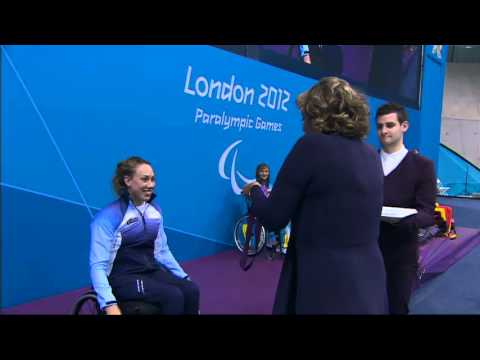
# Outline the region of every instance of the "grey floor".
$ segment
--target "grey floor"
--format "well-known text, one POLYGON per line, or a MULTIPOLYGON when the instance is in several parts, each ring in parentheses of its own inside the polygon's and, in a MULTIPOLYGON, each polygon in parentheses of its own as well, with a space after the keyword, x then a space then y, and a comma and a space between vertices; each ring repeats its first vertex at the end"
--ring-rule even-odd
POLYGON ((410 304, 410 308, 411 314, 480 314, 480 246, 478 246, 444 273, 433 279, 427 282, 413 294, 410 304))
MULTIPOLYGON (((461 260, 455 264, 444 273, 426 283, 413 294, 410 304, 410 308, 411 314, 480 314, 480 246, 477 246, 461 260)), ((454 216, 457 226, 462 226, 476 229, 480 229, 480 199, 463 199, 443 197, 439 197, 437 201, 442 204, 452 206, 454 210, 454 216)))

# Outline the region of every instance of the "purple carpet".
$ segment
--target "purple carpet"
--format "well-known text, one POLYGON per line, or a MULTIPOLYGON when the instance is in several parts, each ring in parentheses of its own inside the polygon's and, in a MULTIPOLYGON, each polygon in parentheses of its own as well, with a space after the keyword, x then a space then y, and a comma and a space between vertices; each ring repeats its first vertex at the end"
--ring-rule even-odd
POLYGON ((190 273, 201 289, 201 302, 200 306, 202 314, 271 314, 276 288, 280 273, 282 262, 280 255, 272 261, 266 259, 264 253, 259 255, 250 269, 245 272, 239 266, 240 253, 235 250, 183 264, 185 270, 190 273))
MULTIPOLYGON (((239 266, 239 251, 233 250, 183 263, 185 269, 199 286, 201 290, 201 300, 200 309, 202 314, 271 314, 275 292, 281 268, 282 262, 280 255, 272 261, 267 260, 264 253, 257 257, 249 271, 245 272, 239 266)), ((457 228, 458 238, 454 240, 442 238, 434 238, 427 244, 421 247, 420 269, 425 270, 418 286, 435 276, 446 271, 480 243, 480 229, 457 228)), ((3 310, 2 314, 70 314, 76 300, 87 288, 77 290, 60 295, 9 308, 3 310)))
MULTIPOLYGON (((267 260, 264 252, 257 257, 252 267, 245 273, 239 266, 240 254, 236 249, 192 261, 181 263, 184 269, 200 287, 201 291, 200 310, 202 314, 271 314, 275 292, 282 264, 281 256, 277 255, 273 260, 267 260)), ((89 288, 83 288, 74 291, 2 310, 1 314, 71 314, 75 301, 89 288)))
POLYGON ((0 314, 10 314, 27 315, 31 314, 40 315, 54 315, 71 314, 76 300, 85 292, 87 291, 87 287, 83 289, 80 289, 59 295, 46 298, 32 302, 8 308, 2 309, 0 314))
POLYGON ((446 271, 453 265, 465 256, 480 243, 480 229, 460 228, 457 228, 457 238, 452 240, 444 237, 440 238, 434 238, 426 244, 420 248, 420 257, 419 259, 421 276, 415 288, 422 286, 425 282, 446 271))

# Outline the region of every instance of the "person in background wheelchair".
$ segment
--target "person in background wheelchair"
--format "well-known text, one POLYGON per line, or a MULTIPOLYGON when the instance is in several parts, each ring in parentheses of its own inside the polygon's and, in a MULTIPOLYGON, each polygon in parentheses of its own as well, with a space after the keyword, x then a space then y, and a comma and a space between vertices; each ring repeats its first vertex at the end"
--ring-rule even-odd
MULTIPOLYGON (((288 242, 289 228, 289 224, 287 227, 279 231, 271 232, 270 233, 267 228, 266 240, 266 244, 265 245, 269 251, 270 249, 269 259, 272 259, 274 252, 282 253, 286 253, 286 244, 284 240, 286 238, 288 242)), ((256 168, 256 181, 260 184, 260 188, 263 193, 265 197, 269 197, 271 191, 270 180, 270 170, 269 166, 265 163, 260 163, 256 168)), ((253 231, 253 223, 258 220, 252 215, 251 215, 249 210, 248 228, 247 232, 253 231)), ((261 226, 254 227, 258 233, 260 230, 261 226)), ((259 239, 259 234, 256 234, 256 238, 259 239)), ((247 238, 251 235, 247 234, 247 238)))
MULTIPOLYGON (((284 241, 285 237, 289 235, 289 224, 287 227, 279 231, 272 232, 268 232, 266 239, 266 246, 271 252, 286 253, 286 242, 284 241)), ((262 192, 264 193, 266 197, 269 197, 271 191, 270 180, 270 169, 268 165, 264 163, 262 163, 257 166, 256 171, 256 181, 260 183, 262 192)))
POLYGON ((171 315, 178 314, 199 314, 199 288, 188 276, 170 252, 164 230, 162 211, 154 200, 155 175, 150 163, 139 157, 132 157, 118 163, 113 181, 114 188, 119 198, 99 212, 91 222, 90 270, 92 283, 100 308, 108 315, 122 315, 122 304, 139 301, 156 306, 161 314, 171 315))

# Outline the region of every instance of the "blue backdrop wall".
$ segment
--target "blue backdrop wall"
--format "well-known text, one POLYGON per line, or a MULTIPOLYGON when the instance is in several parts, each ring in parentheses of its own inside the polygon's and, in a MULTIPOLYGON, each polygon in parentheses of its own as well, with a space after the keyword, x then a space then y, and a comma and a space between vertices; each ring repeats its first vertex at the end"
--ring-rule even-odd
MULTIPOLYGON (((295 105, 295 97, 313 84, 314 80, 210 46, 2 46, 1 69, 1 178, 2 203, 0 307, 8 307, 86 286, 90 283, 88 269, 89 223, 94 213, 115 199, 110 180, 117 162, 132 155, 138 155, 150 160, 156 170, 158 201, 164 212, 166 229, 172 251, 181 262, 229 249, 233 246, 232 233, 234 222, 246 209, 238 190, 254 175, 256 163, 270 163, 274 177, 291 147, 301 135, 301 117, 295 105)), ((408 109, 412 126, 407 137, 407 147, 418 149, 436 161, 438 147, 444 71, 444 64, 426 56, 424 67, 422 106, 420 110, 408 109)), ((384 99, 369 98, 373 114, 384 99)), ((373 128, 367 141, 376 146, 378 142, 373 128)))

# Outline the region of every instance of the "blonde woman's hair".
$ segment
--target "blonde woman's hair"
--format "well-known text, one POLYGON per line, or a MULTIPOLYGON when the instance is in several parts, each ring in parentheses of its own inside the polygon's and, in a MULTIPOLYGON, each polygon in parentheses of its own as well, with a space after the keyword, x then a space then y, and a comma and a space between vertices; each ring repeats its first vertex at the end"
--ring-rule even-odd
POLYGON ((305 92, 299 95, 296 102, 303 115, 303 120, 311 131, 329 134, 335 133, 350 138, 355 138, 360 139, 365 138, 368 134, 370 126, 370 112, 368 104, 364 96, 353 88, 347 81, 336 77, 325 77, 321 81, 305 92))

